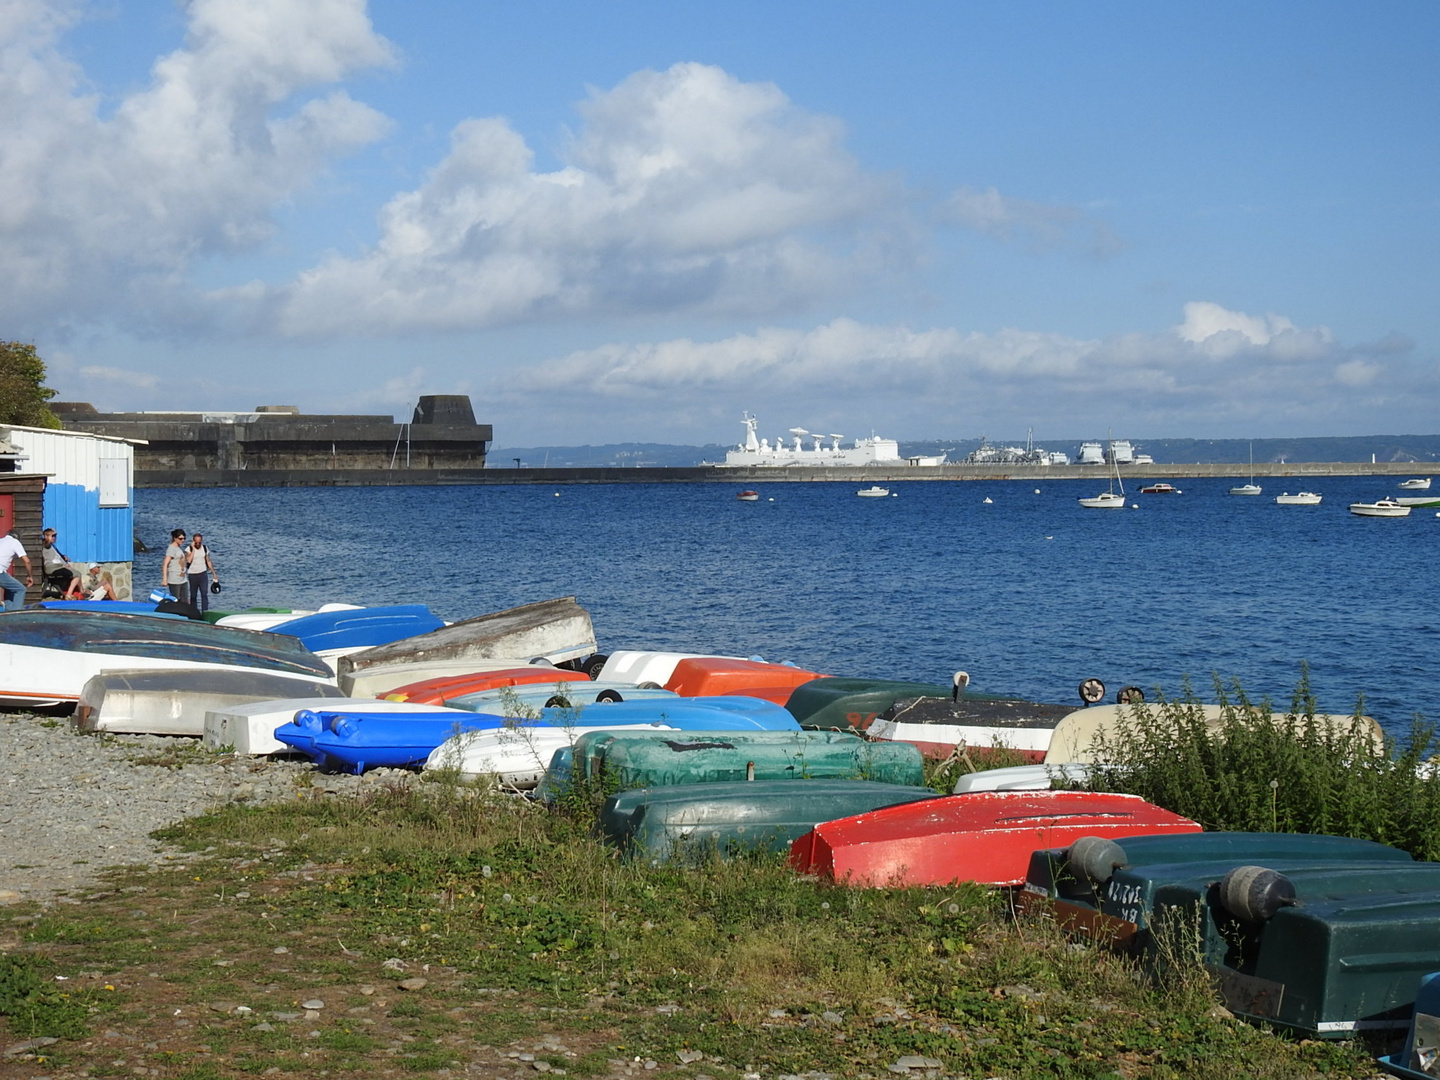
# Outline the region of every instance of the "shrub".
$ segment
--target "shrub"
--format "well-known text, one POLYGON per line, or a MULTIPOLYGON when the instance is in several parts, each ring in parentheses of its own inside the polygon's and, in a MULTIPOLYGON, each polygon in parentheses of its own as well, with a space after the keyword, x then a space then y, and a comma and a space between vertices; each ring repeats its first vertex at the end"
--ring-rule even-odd
POLYGON ((1096 757, 1107 763, 1094 769, 1090 789, 1132 793, 1198 821, 1208 829, 1318 833, 1354 836, 1401 847, 1419 859, 1440 859, 1440 767, 1430 761, 1436 749, 1436 728, 1417 717, 1404 741, 1374 738, 1373 722, 1363 716, 1363 701, 1348 719, 1318 717, 1304 670, 1289 711, 1277 716, 1267 703, 1251 703, 1237 682, 1228 693, 1218 682, 1221 723, 1210 725, 1193 694, 1125 710, 1114 729, 1096 740, 1096 757))

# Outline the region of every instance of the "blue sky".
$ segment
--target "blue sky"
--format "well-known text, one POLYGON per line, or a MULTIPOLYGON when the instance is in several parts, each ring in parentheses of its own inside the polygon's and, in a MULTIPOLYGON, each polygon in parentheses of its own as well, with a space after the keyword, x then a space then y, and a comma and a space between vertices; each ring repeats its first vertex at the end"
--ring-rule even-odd
POLYGON ((1072 441, 1092 437, 1242 437, 1433 432, 1440 385, 1439 9, 1432 2, 1221 4, 528 3, 252 0, 58 2, 0 0, 0 279, 0 336, 36 342, 61 397, 112 409, 246 409, 262 403, 407 416, 417 394, 468 392, 501 446, 623 441, 722 442, 738 438, 741 410, 757 413, 767 436, 792 426, 904 438, 1072 441))

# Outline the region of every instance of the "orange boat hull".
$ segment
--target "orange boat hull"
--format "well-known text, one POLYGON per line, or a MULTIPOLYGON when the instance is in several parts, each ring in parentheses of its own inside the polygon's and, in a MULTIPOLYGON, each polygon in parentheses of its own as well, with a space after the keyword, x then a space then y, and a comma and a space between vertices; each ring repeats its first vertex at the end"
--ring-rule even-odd
POLYGON ((678 662, 665 688, 685 697, 728 695, 760 696, 783 706, 792 688, 824 676, 818 673, 786 665, 757 661, 710 656, 684 659, 678 662), (760 690, 784 691, 784 698, 756 692, 760 690))

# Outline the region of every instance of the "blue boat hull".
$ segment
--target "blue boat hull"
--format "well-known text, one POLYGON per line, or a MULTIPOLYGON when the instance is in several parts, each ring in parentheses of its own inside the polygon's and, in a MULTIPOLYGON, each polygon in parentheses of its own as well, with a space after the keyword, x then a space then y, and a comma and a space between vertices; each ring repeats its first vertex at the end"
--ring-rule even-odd
MULTIPOLYGON (((455 717, 436 717, 434 713, 367 712, 362 709, 335 711, 301 710, 292 723, 279 726, 274 738, 328 766, 358 772, 377 767, 407 767, 420 764, 443 742, 463 732, 487 730, 516 725, 515 719, 492 714, 457 711, 455 717)), ((752 698, 676 700, 610 703, 575 709, 541 709, 541 719, 525 722, 548 727, 592 727, 653 723, 679 731, 742 731, 799 730, 794 720, 778 706, 752 698)))
POLYGON ((369 648, 384 645, 440 629, 446 624, 423 605, 394 605, 389 606, 317 612, 276 624, 268 632, 298 638, 305 647, 313 652, 331 649, 369 648))

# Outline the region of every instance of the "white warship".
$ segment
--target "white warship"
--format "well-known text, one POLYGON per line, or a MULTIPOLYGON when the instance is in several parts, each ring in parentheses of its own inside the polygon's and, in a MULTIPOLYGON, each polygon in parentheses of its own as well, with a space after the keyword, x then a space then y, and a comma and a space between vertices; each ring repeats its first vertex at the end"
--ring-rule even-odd
POLYGON ((737 448, 727 451, 724 466, 729 467, 863 466, 877 464, 900 465, 904 464, 937 465, 943 463, 944 455, 934 458, 905 459, 900 456, 897 441, 874 436, 856 439, 851 448, 841 448, 842 435, 813 433, 803 428, 789 428, 790 443, 778 436, 772 446, 769 439, 758 437, 758 420, 746 412, 741 420, 745 428, 745 442, 737 448))

